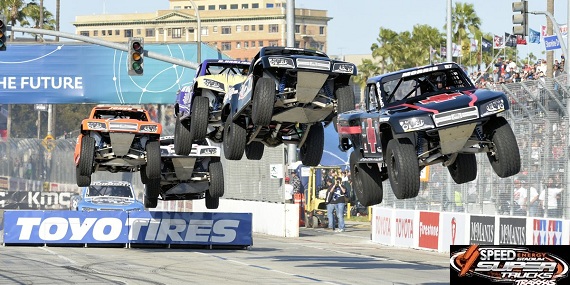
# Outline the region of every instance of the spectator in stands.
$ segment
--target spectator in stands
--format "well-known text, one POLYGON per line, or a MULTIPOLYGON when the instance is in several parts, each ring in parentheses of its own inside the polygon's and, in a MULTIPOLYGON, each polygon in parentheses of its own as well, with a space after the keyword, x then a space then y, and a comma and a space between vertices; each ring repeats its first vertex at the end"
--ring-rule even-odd
POLYGON ((284 183, 282 186, 284 198, 285 203, 293 203, 293 191, 294 193, 293 187, 290 183, 290 178, 285 176, 284 183))
POLYGON ((513 209, 513 215, 520 216, 525 216, 527 211, 526 204, 528 192, 528 190, 522 185, 527 183, 525 183, 517 178, 514 182, 514 186, 513 199, 515 207, 513 209))
POLYGON ((460 189, 455 189, 454 199, 455 211, 458 212, 464 212, 465 210, 463 203, 462 193, 461 193, 460 189))
POLYGON ((326 198, 327 209, 328 225, 328 229, 334 229, 334 218, 333 213, 335 210, 338 220, 338 229, 336 229, 336 232, 345 232, 344 212, 346 203, 346 189, 342 184, 342 178, 338 177, 333 181, 328 180, 329 186, 326 198))
POLYGON ((543 208, 546 213, 546 217, 560 217, 558 206, 558 201, 557 196, 564 190, 556 184, 556 180, 555 175, 550 175, 543 190, 541 192, 539 196, 539 201, 543 208))

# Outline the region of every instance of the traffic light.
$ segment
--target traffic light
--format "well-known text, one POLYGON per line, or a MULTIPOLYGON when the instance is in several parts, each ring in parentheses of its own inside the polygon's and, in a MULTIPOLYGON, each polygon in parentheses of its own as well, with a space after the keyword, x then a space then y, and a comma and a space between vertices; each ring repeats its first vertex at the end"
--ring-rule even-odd
POLYGON ((512 2, 512 8, 513 12, 519 12, 519 14, 515 14, 512 16, 513 28, 513 34, 515 35, 528 36, 528 2, 525 0, 518 2, 512 2))
POLYGON ((6 36, 7 26, 6 18, 4 15, 0 15, 0 51, 5 51, 6 49, 6 44, 7 40, 6 36))
POLYGON ((128 57, 129 55, 128 64, 128 74, 137 76, 139 75, 143 75, 143 65, 144 43, 144 39, 139 37, 135 38, 129 38, 128 43, 128 57))

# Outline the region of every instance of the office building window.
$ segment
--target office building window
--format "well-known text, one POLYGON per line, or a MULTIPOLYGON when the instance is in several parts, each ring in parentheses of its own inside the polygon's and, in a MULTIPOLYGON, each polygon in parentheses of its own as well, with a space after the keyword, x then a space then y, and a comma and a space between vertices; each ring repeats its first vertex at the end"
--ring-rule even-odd
POLYGON ((247 48, 245 49, 249 48, 249 43, 250 42, 246 41, 244 43, 244 48, 247 48))
POLYGON ((231 4, 230 6, 230 10, 231 9, 233 10, 238 9, 238 4, 231 4))
POLYGON ((98 32, 96 29, 94 32, 94 36, 98 36, 98 32))
POLYGON ((137 35, 141 35, 141 29, 137 29, 136 32, 137 35))
POLYGON ((295 25, 295 33, 298 34, 300 33, 300 25, 295 25))
POLYGON ((255 31, 256 30, 256 26, 255 25, 251 25, 251 31, 255 31))
POLYGON ((251 47, 256 47, 256 42, 255 41, 251 41, 251 47))
POLYGON ((258 25, 258 29, 259 31, 263 31, 264 30, 264 26, 262 25, 258 25))
POLYGON ((278 26, 279 28, 278 24, 269 24, 268 29, 269 31, 267 32, 272 33, 278 33, 279 31, 278 26))
POLYGON ((263 41, 259 41, 258 44, 259 47, 263 47, 264 46, 264 42, 263 41))
POLYGON ((295 41, 294 47, 296 48, 300 48, 300 42, 299 41, 295 41))
POLYGON ((106 36, 106 30, 101 30, 102 36, 106 36))
POLYGON ((242 30, 242 26, 241 25, 237 25, 236 28, 236 32, 241 32, 242 30))
POLYGON ((201 27, 202 31, 201 35, 207 35, 209 34, 209 30, 208 27, 201 27))
POLYGON ((222 26, 221 29, 221 34, 231 34, 231 26, 222 26))
POLYGON ((172 38, 181 38, 182 34, 182 28, 173 28, 172 31, 172 38))
POLYGON ((208 10, 215 10, 215 5, 208 5, 208 10))
POLYGON ((278 46, 278 41, 269 41, 269 46, 278 46))
POLYGON ((272 3, 266 3, 266 8, 274 8, 274 4, 272 3))
POLYGON ((115 30, 115 35, 120 35, 120 30, 115 30))
POLYGON ((164 29, 163 28, 159 28, 158 31, 159 35, 163 35, 164 33, 164 29))
POLYGON ((205 6, 203 5, 199 5, 198 8, 199 11, 201 11, 205 10, 205 6))
POLYGON ((82 36, 87 36, 88 38, 89 34, 89 31, 81 31, 80 34, 82 36))
POLYGON ((325 28, 326 27, 323 26, 319 27, 319 33, 320 35, 324 35, 325 33, 325 28))
POLYGON ((216 33, 218 32, 218 27, 216 26, 213 27, 213 32, 216 33))
POLYGON ((249 4, 242 4, 241 8, 244 9, 249 9, 249 4))
POLYGON ((245 32, 249 31, 249 25, 244 25, 243 29, 244 29, 245 32))
POLYGON ((258 9, 259 8, 259 4, 257 3, 253 3, 252 6, 253 9, 258 9))
POLYGON ((145 28, 145 36, 148 37, 154 37, 155 35, 155 29, 151 28, 147 28, 146 30, 145 28))
POLYGON ((124 32, 124 37, 132 37, 133 35, 133 30, 131 29, 125 29, 124 32))
POLYGON ((231 42, 222 42, 221 45, 221 50, 224 51, 231 50, 231 42))
POLYGON ((112 30, 109 30, 107 31, 109 36, 110 36, 114 35, 112 34, 112 30))
POLYGON ((181 6, 174 6, 174 8, 173 6, 174 10, 180 10, 181 8, 181 6))
POLYGON ((219 5, 219 10, 226 10, 227 9, 227 5, 219 5))
POLYGON ((236 42, 236 49, 241 49, 241 42, 236 42))

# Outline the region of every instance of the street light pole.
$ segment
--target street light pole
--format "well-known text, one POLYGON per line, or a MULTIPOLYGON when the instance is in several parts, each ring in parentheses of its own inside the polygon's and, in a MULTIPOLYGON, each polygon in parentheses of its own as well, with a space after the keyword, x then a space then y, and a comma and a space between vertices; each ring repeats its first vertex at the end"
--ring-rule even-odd
POLYGON ((201 62, 201 20, 198 8, 193 0, 189 0, 191 3, 194 9, 196 18, 197 18, 197 34, 196 38, 197 42, 197 63, 200 64, 201 62))

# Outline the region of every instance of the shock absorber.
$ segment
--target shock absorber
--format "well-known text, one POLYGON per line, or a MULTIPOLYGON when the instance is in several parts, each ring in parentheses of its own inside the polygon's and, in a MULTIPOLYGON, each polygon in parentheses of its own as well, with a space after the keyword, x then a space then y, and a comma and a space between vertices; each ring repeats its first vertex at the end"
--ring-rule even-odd
POLYGON ((330 98, 333 98, 333 93, 330 89, 328 82, 325 82, 324 87, 323 85, 324 92, 325 90, 325 95, 330 98))
POLYGON ((479 143, 479 144, 482 148, 484 145, 482 142, 484 140, 484 136, 482 131, 482 127, 481 126, 477 126, 475 129, 475 132, 477 137, 480 142, 479 143))
POLYGON ((422 154, 423 152, 423 133, 419 132, 418 131, 417 140, 417 154, 418 156, 422 154))
POLYGON ((286 86, 287 79, 287 75, 285 73, 281 78, 278 86, 279 92, 279 93, 283 93, 286 86))

